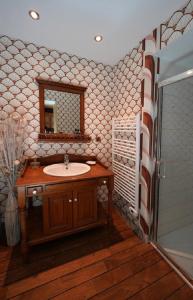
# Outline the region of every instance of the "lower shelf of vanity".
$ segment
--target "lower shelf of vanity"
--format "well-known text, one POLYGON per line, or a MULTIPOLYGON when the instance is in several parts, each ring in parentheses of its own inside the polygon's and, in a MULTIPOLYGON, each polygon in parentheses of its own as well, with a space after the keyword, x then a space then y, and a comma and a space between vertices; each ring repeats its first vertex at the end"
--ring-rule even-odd
POLYGON ((107 214, 103 204, 99 202, 98 203, 98 212, 99 216, 96 222, 94 223, 87 224, 84 226, 75 228, 68 230, 55 233, 51 234, 45 234, 44 230, 42 214, 43 214, 42 210, 42 206, 32 207, 28 210, 27 218, 28 222, 28 231, 28 238, 27 245, 32 246, 46 242, 51 241, 56 239, 83 231, 87 230, 101 226, 104 226, 108 224, 107 214))

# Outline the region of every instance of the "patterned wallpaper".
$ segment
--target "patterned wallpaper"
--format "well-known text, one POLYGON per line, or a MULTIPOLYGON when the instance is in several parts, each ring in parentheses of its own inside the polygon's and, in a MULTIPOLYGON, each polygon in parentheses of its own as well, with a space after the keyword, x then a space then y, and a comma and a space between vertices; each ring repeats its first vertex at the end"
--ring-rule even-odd
MULTIPOLYGON (((57 153, 63 153, 67 150, 70 153, 96 155, 101 162, 108 166, 111 166, 111 120, 113 115, 113 111, 112 90, 114 85, 112 81, 114 76, 112 67, 86 60, 86 59, 49 49, 32 44, 28 44, 20 40, 15 40, 5 36, 0 36, 0 118, 3 119, 7 118, 9 114, 15 111, 26 118, 28 123, 27 130, 27 137, 25 141, 25 152, 26 156, 31 157, 35 155, 41 156, 50 155, 57 153), (91 136, 91 142, 87 144, 45 143, 39 143, 37 139, 39 130, 39 109, 38 86, 35 80, 36 77, 84 86, 87 87, 85 95, 85 130, 86 134, 91 136), (97 136, 101 138, 101 142, 96 141, 97 136)), ((5 198, 6 186, 3 179, 0 179, 0 186, 1 192, 0 199, 3 203, 5 198)), ((4 205, 0 205, 2 210, 4 205)))
MULTIPOLYGON (((1 67, 0 76, 2 80, 0 87, 1 91, 1 118, 6 118, 9 114, 15 110, 26 117, 28 121, 28 136, 25 142, 26 156, 43 155, 48 155, 56 153, 63 153, 66 149, 71 153, 95 155, 104 163, 109 167, 111 164, 111 123, 112 117, 126 116, 132 114, 136 114, 141 108, 140 92, 141 88, 142 48, 141 44, 116 65, 113 68, 78 58, 75 56, 70 57, 65 54, 60 54, 54 50, 50 50, 30 44, 26 44, 19 40, 13 40, 8 37, 2 36, 0 40, 1 51, 0 58, 1 67), (93 141, 89 144, 65 144, 37 143, 37 137, 39 130, 39 111, 38 88, 34 80, 37 76, 46 79, 60 80, 66 83, 79 84, 87 87, 85 102, 85 125, 86 133, 91 135, 93 141), (101 136, 101 143, 95 141, 97 136, 101 136)), ((121 200, 116 203, 121 207, 127 205, 121 200)), ((5 189, 5 185, 1 182, 1 186, 5 189)))
MULTIPOLYGON (((125 117, 131 114, 135 114, 142 109, 141 120, 141 139, 142 143, 141 152, 142 161, 141 166, 141 196, 139 200, 140 206, 140 214, 138 227, 142 232, 138 231, 146 241, 150 238, 152 232, 154 204, 155 162, 156 136, 156 120, 157 115, 156 78, 158 67, 158 62, 153 56, 159 48, 164 46, 163 43, 166 45, 192 28, 193 24, 193 0, 189 0, 184 7, 173 14, 169 20, 151 33, 140 43, 138 47, 133 49, 128 55, 115 66, 113 70, 115 75, 113 80, 114 84, 114 117, 125 117), (162 42, 160 46, 159 37, 162 42)), ((127 218, 131 219, 128 209, 128 203, 116 195, 116 204, 127 218)), ((133 225, 136 229, 136 224, 133 225)))
POLYGON ((164 48, 165 47, 174 40, 176 39, 191 29, 193 29, 193 15, 192 10, 193 12, 193 0, 189 0, 184 7, 174 12, 170 18, 165 23, 161 24, 160 29, 160 48, 164 48))
POLYGON ((111 129, 110 123, 112 114, 111 112, 113 105, 111 98, 113 73, 111 67, 100 64, 73 56, 69 56, 65 53, 61 54, 55 50, 51 50, 31 44, 26 44, 19 40, 13 40, 5 36, 0 36, 0 61, 1 67, 0 74, 1 82, 0 86, 1 96, 1 118, 5 118, 14 110, 25 116, 28 122, 28 137, 25 142, 25 152, 27 156, 40 155, 49 155, 58 152, 62 152, 67 149, 71 152, 84 153, 96 155, 106 164, 110 166, 111 156, 109 152, 111 148, 111 138, 108 133, 111 129), (70 83, 85 86, 87 87, 85 98, 85 126, 86 134, 90 135, 93 140, 90 144, 73 145, 65 144, 38 143, 37 140, 39 129, 39 111, 38 86, 35 81, 36 77, 61 81, 65 83, 70 83), (95 141, 97 136, 101 136, 101 144, 95 141))
MULTIPOLYGON (((142 44, 140 43, 138 47, 133 49, 129 54, 125 56, 123 60, 122 60, 115 66, 113 70, 115 75, 113 80, 114 86, 113 90, 114 94, 114 106, 113 110, 115 118, 124 118, 135 115, 141 110, 141 82, 143 74, 142 75, 143 57, 142 44)), ((127 201, 117 194, 115 194, 115 203, 121 211, 126 218, 131 221, 131 215, 129 209, 129 205, 127 201)), ((138 225, 133 219, 133 225, 136 230, 138 225)))
POLYGON ((156 59, 155 54, 160 48, 165 46, 173 40, 177 38, 189 30, 192 30, 193 2, 193 0, 188 0, 186 5, 173 14, 170 19, 155 30, 143 40, 144 57, 143 61, 144 65, 144 78, 142 82, 142 158, 141 167, 142 171, 141 176, 141 197, 140 202, 141 202, 140 225, 143 231, 144 238, 148 240, 152 236, 154 215, 155 199, 155 182, 156 178, 155 169, 157 138, 156 139, 157 117, 157 81, 156 83, 159 73, 159 61, 156 59), (171 27, 172 21, 173 25, 171 27))
POLYGON ((76 129, 80 130, 80 96, 76 94, 62 92, 50 90, 46 90, 45 93, 45 99, 48 100, 55 100, 56 106, 55 110, 56 116, 56 125, 57 129, 56 132, 74 133, 76 129))
POLYGON ((127 55, 115 66, 113 70, 115 75, 113 80, 114 86, 113 90, 114 94, 114 101, 115 105, 113 109, 115 118, 122 117, 127 117, 128 115, 132 115, 136 114, 140 111, 141 107, 141 95, 142 63, 142 44, 141 44, 136 48, 135 48, 127 55))
MULTIPOLYGON (((155 173, 154 154, 156 141, 155 136, 156 121, 155 80, 157 69, 157 63, 153 56, 160 45, 160 39, 163 46, 180 34, 178 28, 181 28, 180 35, 191 28, 193 11, 192 0, 190 0, 185 7, 178 11, 165 23, 143 40, 139 47, 133 50, 114 67, 108 66, 64 53, 31 44, 27 44, 19 40, 13 40, 5 36, 0 36, 0 77, 1 81, 0 88, 1 97, 0 101, 1 107, 1 118, 5 118, 15 110, 28 119, 28 137, 25 142, 26 156, 41 155, 49 155, 57 152, 62 153, 67 150, 72 153, 95 155, 107 166, 111 166, 111 120, 113 116, 119 117, 137 113, 142 106, 142 129, 143 133, 142 142, 141 195, 140 204, 141 208, 140 219, 140 225, 146 238, 148 237, 152 227, 154 201, 153 196, 153 190, 155 173), (66 83, 79 84, 87 87, 85 103, 85 124, 86 134, 91 135, 92 140, 90 144, 41 144, 36 141, 39 129, 39 117, 38 88, 34 80, 37 76, 46 79, 59 80, 66 83), (101 136, 101 143, 95 141, 97 136, 101 136)), ((127 208, 125 204, 121 205, 123 211, 127 216, 127 208)), ((1 180, 0 188, 5 187, 1 180)), ((117 201, 118 205, 122 202, 117 201)))

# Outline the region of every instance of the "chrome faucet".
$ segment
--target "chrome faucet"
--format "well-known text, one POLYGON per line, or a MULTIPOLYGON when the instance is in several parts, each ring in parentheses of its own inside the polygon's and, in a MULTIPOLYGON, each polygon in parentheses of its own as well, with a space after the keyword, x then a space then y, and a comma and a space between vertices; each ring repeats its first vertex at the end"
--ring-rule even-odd
POLYGON ((69 157, 67 153, 64 155, 64 162, 66 169, 68 169, 69 161, 69 157))

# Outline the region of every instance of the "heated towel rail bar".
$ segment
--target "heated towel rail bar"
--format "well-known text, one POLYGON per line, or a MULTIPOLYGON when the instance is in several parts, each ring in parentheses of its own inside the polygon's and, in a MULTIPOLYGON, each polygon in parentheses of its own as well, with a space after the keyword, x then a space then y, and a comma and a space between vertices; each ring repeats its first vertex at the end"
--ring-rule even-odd
POLYGON ((129 203, 129 208, 130 212, 134 217, 138 216, 139 206, 139 181, 140 147, 140 112, 135 117, 131 118, 123 119, 113 119, 112 126, 112 160, 113 170, 115 174, 115 191, 121 196, 129 203))

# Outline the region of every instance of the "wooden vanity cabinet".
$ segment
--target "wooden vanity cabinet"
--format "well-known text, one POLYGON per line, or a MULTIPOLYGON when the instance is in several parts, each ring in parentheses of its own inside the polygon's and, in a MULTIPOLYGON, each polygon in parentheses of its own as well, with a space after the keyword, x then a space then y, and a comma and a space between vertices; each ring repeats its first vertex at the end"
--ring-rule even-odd
MULTIPOLYGON (((92 166, 89 172, 77 176, 61 177, 57 177, 48 175, 43 172, 44 166, 49 164, 63 162, 63 154, 58 154, 40 159, 40 166, 36 168, 28 165, 21 177, 17 179, 16 185, 17 189, 21 231, 21 249, 24 260, 28 260, 29 247, 56 239, 74 233, 106 224, 111 225, 112 219, 112 195, 114 184, 114 174, 98 162, 92 166), (107 189, 107 201, 105 206, 97 195, 97 188, 104 185, 107 189), (42 201, 42 205, 37 207, 33 205, 33 197, 39 197, 42 201)), ((81 162, 91 161, 91 157, 83 156, 69 155, 70 161, 81 162)), ((92 157, 93 160, 97 159, 92 157)))
POLYGON ((52 234, 60 232, 64 232, 72 229, 73 225, 73 221, 72 198, 72 193, 70 192, 57 192, 50 194, 43 197, 43 230, 44 234, 52 234))
POLYGON ((85 181, 77 185, 76 190, 73 194, 74 194, 73 211, 73 224, 74 228, 79 228, 83 226, 85 226, 89 224, 94 223, 97 221, 97 215, 98 217, 97 210, 97 205, 96 188, 97 186, 96 181, 85 181))
POLYGON ((68 231, 72 231, 95 222, 97 221, 97 212, 96 185, 96 181, 89 181, 77 182, 76 181, 76 185, 66 184, 50 185, 46 187, 48 191, 53 191, 47 195, 43 196, 43 228, 44 234, 51 234, 68 231))

